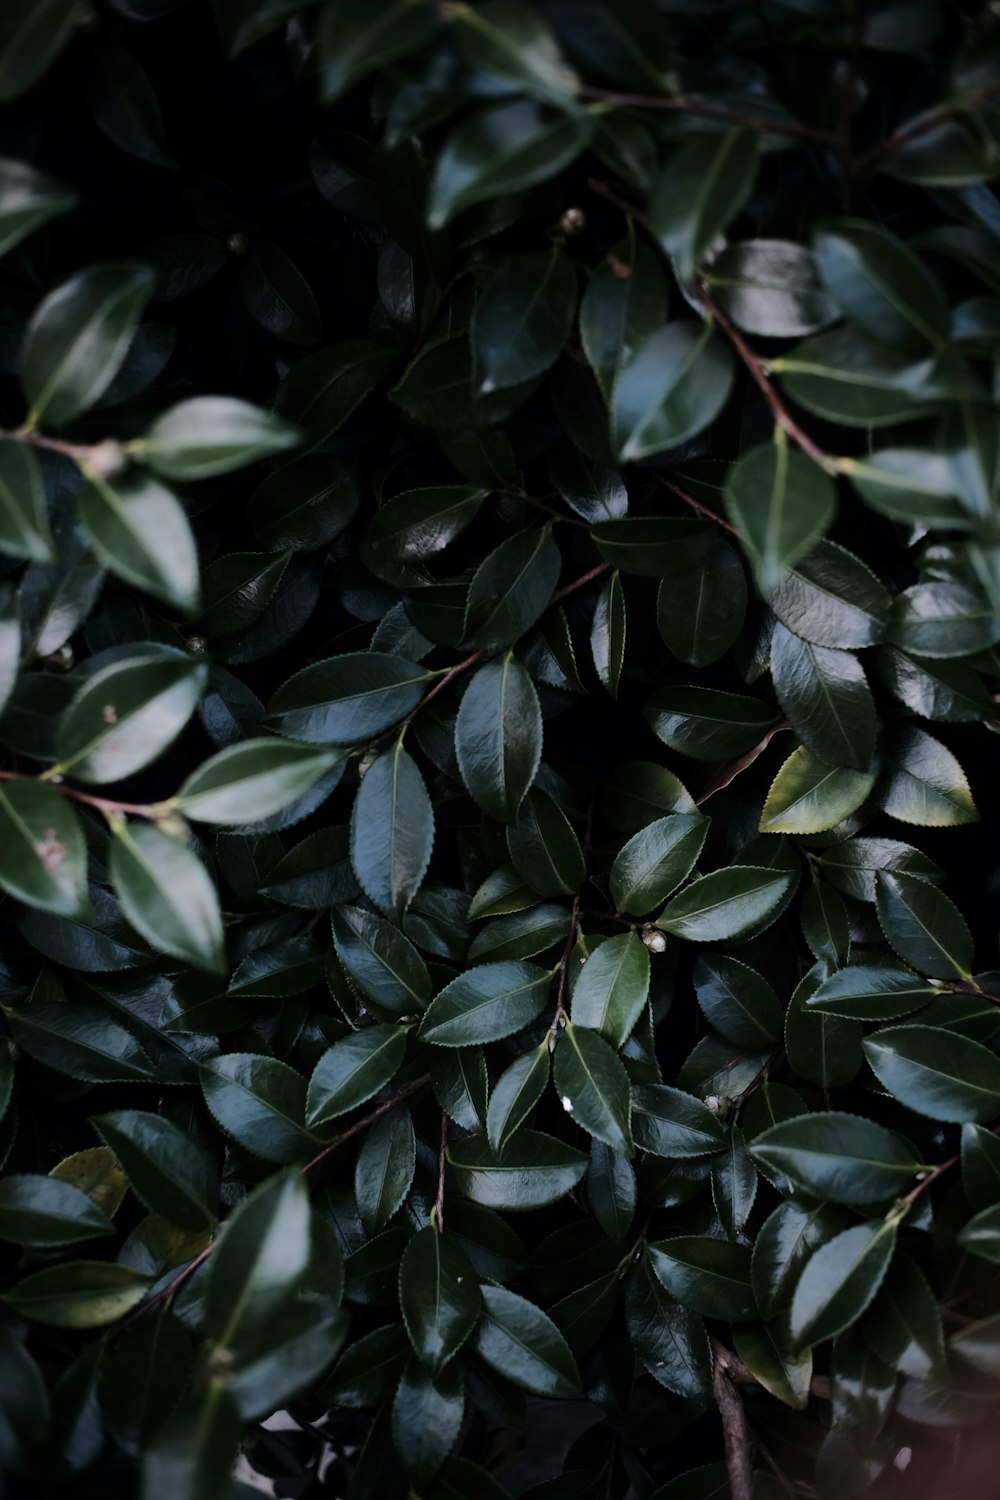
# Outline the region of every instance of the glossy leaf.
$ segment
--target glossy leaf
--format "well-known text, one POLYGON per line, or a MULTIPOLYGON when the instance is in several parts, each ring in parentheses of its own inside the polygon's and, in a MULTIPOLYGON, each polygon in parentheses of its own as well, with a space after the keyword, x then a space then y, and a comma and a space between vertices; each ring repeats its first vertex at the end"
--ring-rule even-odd
POLYGON ((875 782, 875 773, 831 764, 818 758, 804 746, 799 746, 784 763, 771 786, 761 814, 760 829, 766 833, 812 834, 831 828, 855 812, 865 801, 875 782))
POLYGON ((85 917, 88 912, 85 841, 78 817, 68 802, 49 787, 24 779, 0 783, 0 886, 9 894, 37 908, 68 917, 85 917))
POLYGON ((277 416, 240 400, 222 396, 195 398, 172 407, 157 419, 134 447, 142 460, 163 477, 182 480, 196 480, 227 472, 281 452, 296 444, 298 436, 294 428, 277 416))
POLYGON ((568 1022, 564 1028, 555 1051, 553 1067, 555 1086, 564 1110, 578 1125, 622 1154, 631 1156, 633 1149, 630 1129, 631 1091, 628 1076, 622 1063, 608 1043, 588 1028, 568 1022))
POLYGON ((130 922, 154 948, 190 962, 194 967, 220 976, 227 972, 224 932, 217 891, 203 864, 186 844, 148 824, 122 821, 115 826, 111 854, 111 875, 122 907, 130 922))
POLYGON ((508 1142, 501 1157, 494 1153, 485 1135, 471 1135, 449 1148, 448 1157, 461 1190, 475 1202, 490 1208, 520 1210, 542 1207, 563 1197, 586 1173, 587 1157, 552 1136, 522 1128, 508 1142))
POLYGON ((862 665, 852 653, 817 646, 805 641, 778 623, 771 641, 771 668, 775 693, 796 734, 811 753, 827 762, 866 773, 874 752, 877 726, 875 707, 862 665))
POLYGON ((727 481, 725 492, 726 509, 744 544, 763 592, 778 586, 784 571, 794 566, 822 537, 834 517, 836 499, 831 480, 813 463, 790 446, 780 433, 773 442, 763 444, 747 453, 733 469, 727 481))
POLYGON ((960 912, 943 892, 926 881, 901 872, 889 873, 879 872, 877 879, 877 909, 879 921, 889 941, 900 957, 924 974, 941 979, 970 979, 973 956, 971 936, 960 912))
POLYGON ((409 1242, 400 1264, 400 1303, 404 1321, 415 1353, 435 1376, 451 1360, 475 1329, 480 1316, 481 1301, 479 1287, 472 1267, 454 1240, 432 1225, 420 1230, 409 1242))
POLYGON ((702 328, 687 320, 674 320, 645 340, 622 370, 613 390, 611 414, 614 445, 620 462, 631 462, 679 445, 709 425, 717 417, 729 398, 734 372, 730 351, 707 324, 702 328))
POLYGON ((610 874, 610 891, 618 911, 640 916, 648 913, 669 895, 691 872, 701 851, 708 828, 708 820, 697 814, 677 814, 652 822, 632 837, 615 858, 610 874))
POLYGON ((799 1279, 791 1305, 790 1316, 792 1339, 799 1348, 817 1344, 842 1332, 858 1319, 875 1296, 885 1277, 895 1249, 896 1227, 895 1222, 874 1220, 865 1222, 843 1231, 813 1253, 799 1279))
POLYGON ((994 1120, 1000 1112, 1000 1059, 980 1043, 955 1033, 944 1033, 937 1028, 917 1024, 883 1029, 864 1042, 865 1055, 876 1077, 895 1098, 917 1113, 934 1119, 957 1122, 994 1120))
POLYGON ((304 794, 321 775, 338 762, 337 753, 316 751, 274 739, 262 738, 249 740, 225 748, 205 761, 181 786, 173 802, 185 816, 195 821, 226 825, 257 821, 278 812, 304 794))
POLYGON ((307 1103, 307 1122, 311 1128, 326 1123, 365 1102, 393 1077, 400 1066, 406 1049, 406 1031, 397 1026, 384 1024, 368 1027, 335 1043, 322 1055, 310 1079, 307 1103))
POLYGON ((785 872, 750 866, 734 866, 700 877, 669 901, 655 924, 669 934, 696 942, 713 942, 738 938, 747 934, 775 910, 791 886, 792 877, 785 872))
POLYGON ((390 654, 366 652, 337 657, 303 668, 279 688, 269 704, 267 723, 283 735, 314 744, 350 745, 374 738, 408 714, 419 703, 432 674, 418 664, 390 654))
POLYGON ((760 138, 751 130, 736 128, 694 137, 671 157, 652 193, 650 208, 653 233, 674 261, 680 280, 689 282, 708 251, 752 193, 760 138))
POLYGON ((422 884, 429 863, 434 837, 434 814, 420 771, 400 741, 374 761, 368 770, 354 804, 350 837, 351 863, 363 889, 384 913, 400 920, 422 884))
POLYGON ((633 1030, 647 1003, 650 978, 650 963, 648 951, 636 933, 624 933, 603 942, 590 957, 577 979, 572 993, 571 1014, 574 1026, 597 1029, 615 1048, 620 1048, 633 1030))
POLYGON ((80 517, 91 547, 111 573, 189 615, 197 612, 200 600, 199 568, 196 545, 186 513, 173 493, 148 476, 134 475, 110 481, 94 473, 80 495, 80 517))
POLYGON ((538 770, 542 745, 542 720, 536 691, 527 670, 508 651, 503 657, 480 667, 464 692, 455 728, 455 750, 464 783, 478 805, 490 816, 502 822, 513 823, 538 770))
POLYGON ((522 1029, 538 1016, 546 1003, 551 974, 537 965, 522 962, 502 961, 478 965, 449 983, 435 997, 426 1011, 420 1027, 420 1038, 439 1046, 460 1047, 497 1040, 522 1029))
POLYGON ((483 1314, 473 1342, 476 1352, 487 1364, 535 1395, 551 1397, 573 1395, 579 1390, 580 1383, 575 1361, 559 1330, 548 1316, 528 1300, 502 1287, 488 1286, 482 1288, 483 1314))
POLYGON ((170 1119, 140 1110, 120 1110, 90 1120, 102 1140, 112 1150, 129 1180, 132 1189, 148 1209, 170 1223, 189 1229, 203 1229, 214 1222, 218 1199, 218 1174, 208 1154, 198 1142, 192 1140, 170 1119))
POLYGON ((754 1139, 749 1153, 768 1174, 778 1174, 803 1191, 831 1201, 852 1204, 876 1204, 900 1195, 910 1187, 920 1165, 897 1135, 862 1117, 831 1111, 777 1124, 754 1139))

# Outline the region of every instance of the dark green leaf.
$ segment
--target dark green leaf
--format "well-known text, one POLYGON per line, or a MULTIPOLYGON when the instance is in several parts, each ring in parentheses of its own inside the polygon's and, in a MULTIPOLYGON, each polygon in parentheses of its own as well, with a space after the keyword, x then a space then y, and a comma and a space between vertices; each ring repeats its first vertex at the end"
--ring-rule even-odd
POLYGON ((507 1142, 529 1115, 548 1084, 550 1068, 550 1053, 547 1038, 540 1046, 518 1058, 504 1071, 492 1089, 487 1115, 487 1134, 492 1148, 498 1155, 502 1155, 507 1142))
POLYGON ((339 757, 335 751, 317 751, 275 739, 259 738, 228 746, 206 761, 182 784, 172 805, 192 820, 224 825, 259 821, 280 811, 305 793, 322 774, 338 762, 339 757))
POLYGON ((733 1329, 734 1350, 760 1385, 780 1401, 796 1410, 802 1410, 808 1405, 813 1364, 811 1349, 793 1353, 788 1346, 787 1331, 782 1323, 744 1325, 733 1329))
POLYGON ((653 731, 670 748, 697 760, 717 760, 739 755, 754 747, 778 721, 778 715, 765 704, 754 698, 695 685, 666 687, 650 696, 646 706, 646 717, 653 731))
POLYGON ((355 1194, 362 1223, 367 1234, 372 1238, 385 1227, 401 1206, 411 1187, 415 1168, 416 1154, 415 1134, 409 1112, 405 1108, 391 1111, 373 1124, 367 1132, 356 1159, 354 1176, 355 1194))
POLYGON ((136 475, 113 481, 93 472, 80 497, 80 519, 94 552, 114 575, 191 615, 199 608, 199 572, 197 550, 187 515, 174 494, 148 476, 136 475))
POLYGON ((781 1203, 765 1221, 756 1238, 752 1254, 751 1279, 760 1314, 767 1322, 787 1313, 793 1292, 805 1264, 814 1252, 843 1228, 846 1216, 839 1210, 824 1204, 811 1207, 786 1200, 781 1203))
MULTIPOLYGON (((630 224, 628 236, 614 247, 592 273, 580 310, 580 334, 581 342, 604 396, 608 399, 621 368, 641 342, 665 323, 667 310, 666 286, 660 260, 652 249, 636 238, 634 226, 630 224)), ((589 522, 602 519, 597 506, 586 505, 579 513, 589 522)), ((562 490, 556 470, 552 478, 562 490)))
POLYGON ((38 1174, 11 1174, 0 1180, 0 1238, 22 1246, 52 1248, 113 1233, 114 1228, 110 1220, 86 1193, 68 1182, 38 1174))
POLYGON ((820 759, 804 746, 800 746, 785 761, 770 788, 761 815, 759 827, 765 833, 811 834, 832 828, 861 807, 875 783, 875 772, 857 770, 820 759))
POLYGON ((208 1154, 198 1141, 190 1138, 170 1119, 138 1110, 121 1110, 92 1118, 91 1123, 107 1146, 112 1150, 125 1173, 133 1190, 147 1208, 168 1222, 189 1229, 202 1229, 214 1223, 219 1193, 218 1174, 208 1154))
POLYGON ((32 427, 42 420, 59 428, 95 404, 111 383, 125 359, 142 312, 154 289, 156 277, 152 268, 129 260, 92 266, 57 286, 38 306, 28 328, 21 357, 21 381, 30 408, 27 421, 32 427))
POLYGON ((475 966, 446 985, 433 1000, 425 1013, 420 1029, 420 1038, 439 1046, 462 1047, 496 1040, 520 1030, 536 1018, 544 1007, 552 974, 536 965, 522 962, 503 961, 475 966))
POLYGON ((712 1358, 708 1337, 700 1317, 671 1298, 652 1268, 648 1251, 629 1274, 625 1292, 625 1316, 630 1339, 640 1361, 657 1382, 676 1394, 703 1406, 710 1400, 712 1385, 712 1358))
POLYGON ((784 1017, 781 1004, 771 985, 752 968, 726 955, 707 955, 696 958, 693 973, 695 991, 699 1006, 714 1029, 727 1041, 738 1047, 757 1048, 773 1045, 782 1035, 784 1017))
POLYGON ((475 1202, 491 1208, 511 1210, 526 1210, 544 1206, 564 1196, 583 1178, 587 1167, 587 1157, 551 1136, 522 1128, 508 1142, 501 1158, 493 1151, 485 1135, 470 1135, 449 1148, 448 1156, 460 1190, 475 1202))
POLYGON ((626 641, 627 621, 624 592, 619 573, 615 569, 602 587, 595 607, 590 634, 591 653, 599 679, 612 698, 616 698, 623 665, 626 641))
POLYGON ((460 56, 469 67, 491 75, 515 90, 554 104, 566 103, 578 89, 577 80, 561 56, 554 36, 541 17, 527 5, 514 0, 486 0, 476 8, 464 7, 456 13, 456 42, 460 56))
POLYGON ((545 372, 558 357, 571 331, 576 307, 576 276, 573 264, 556 249, 549 254, 510 258, 489 284, 476 305, 471 333, 479 395, 521 383, 545 372))
POLYGON ((125 1266, 103 1261, 78 1260, 64 1262, 37 1270, 18 1282, 4 1294, 4 1302, 17 1315, 30 1321, 67 1329, 89 1329, 111 1323, 124 1316, 144 1298, 150 1279, 125 1266))
POLYGON ((190 962, 197 968, 220 976, 227 973, 224 932, 217 890, 203 864, 187 845, 150 824, 120 820, 114 824, 110 866, 115 889, 128 920, 154 948, 190 962))
POLYGON ((157 1494, 172 1494, 179 1500, 213 1500, 229 1481, 238 1451, 243 1425, 238 1408, 221 1381, 209 1381, 201 1391, 188 1395, 143 1454, 143 1500, 151 1500, 157 1494))
POLYGON ((34 907, 68 917, 85 918, 88 912, 85 841, 79 820, 71 805, 53 789, 26 779, 0 783, 0 886, 8 893, 34 907))
POLYGON ((833 321, 837 315, 836 304, 824 291, 819 281, 812 256, 805 247, 786 240, 760 238, 730 244, 717 255, 706 269, 704 278, 715 298, 736 325, 743 331, 768 337, 794 337, 814 332, 833 321))
POLYGON ((883 744, 884 764, 882 776, 876 790, 877 801, 885 812, 903 822, 932 827, 952 826, 977 821, 979 817, 965 774, 957 758, 941 743, 923 730, 912 728, 899 728, 883 744))
POLYGON ((751 450, 737 463, 726 482, 725 497, 727 511, 746 547, 761 589, 766 592, 778 586, 785 570, 794 566, 820 540, 833 518, 837 501, 832 483, 817 465, 790 446, 779 428, 773 441, 751 450))
POLYGON ((703 522, 685 517, 659 516, 628 516, 617 519, 596 521, 591 527, 591 538, 602 558, 613 567, 627 574, 659 578, 680 573, 700 563, 709 547, 712 536, 703 522))
POLYGON ((674 320, 645 340, 621 371, 613 390, 611 412, 613 443, 620 462, 630 462, 678 446, 711 424, 725 406, 732 387, 734 368, 728 347, 708 323, 701 327, 689 320, 674 320))
POLYGON ((890 611, 891 599, 883 584, 853 553, 835 543, 823 541, 786 574, 769 595, 770 606, 781 622, 791 631, 814 644, 842 650, 860 648, 878 643, 882 639, 890 611))
POLYGON ((360 652, 330 659, 304 668, 278 688, 269 706, 267 723, 284 735, 311 743, 349 745, 372 739, 399 721, 418 704, 433 674, 418 664, 388 653, 360 652))
MULTIPOLYGON (((27 162, 1 157, 0 162, 0 255, 4 255, 52 218, 69 211, 76 203, 76 194, 27 162)), ((0 98, 3 93, 3 63, 0 59, 0 98)))
POLYGON ((652 822, 632 837, 615 858, 610 874, 610 891, 618 911, 638 916, 645 915, 662 902, 692 871, 703 846, 710 820, 698 814, 676 814, 652 822))
POLYGON ((701 668, 714 663, 732 647, 742 628, 746 608, 747 590, 743 567, 735 551, 724 540, 709 543, 701 567, 674 575, 662 582, 657 597, 657 627, 664 642, 676 657, 687 664, 701 668))
POLYGON ((536 789, 528 793, 522 805, 516 823, 507 830, 507 844, 515 868, 523 880, 542 897, 573 893, 582 884, 586 874, 584 859, 578 838, 565 814, 546 793, 536 789))
POLYGON ((422 884, 430 858, 434 837, 434 815, 422 776, 400 740, 388 751, 379 756, 367 771, 354 805, 351 823, 350 845, 352 866, 366 894, 388 915, 400 921, 422 884))
POLYGON ((715 1154, 723 1149, 727 1136, 717 1116, 700 1100, 681 1090, 663 1085, 644 1085, 634 1087, 632 1126, 635 1142, 641 1148, 658 1156, 681 1159, 698 1158, 715 1154))
POLYGON ((804 1001, 806 1009, 822 1011, 833 1016, 842 1016, 857 1020, 882 1022, 895 1019, 911 1013, 935 998, 938 991, 910 971, 887 964, 868 963, 848 966, 828 975, 804 1001))
POLYGON ((479 566, 469 587, 465 621, 465 641, 480 650, 493 651, 512 645, 538 620, 551 600, 561 569, 561 554, 552 537, 551 526, 520 531, 499 545, 479 566))
POLYGON ((1000 1138, 976 1124, 964 1123, 961 1132, 961 1168, 963 1191, 974 1209, 990 1208, 1000 1198, 1000 1138))
POLYGON ((920 1165, 900 1139, 885 1128, 859 1116, 830 1111, 780 1123, 756 1137, 750 1149, 751 1157, 770 1175, 779 1175, 806 1193, 831 1201, 852 1204, 879 1204, 901 1194, 911 1185, 920 1165))
POLYGON ((296 1171, 270 1177, 250 1193, 227 1219, 211 1258, 205 1289, 204 1308, 205 1327, 220 1347, 232 1348, 266 1328, 290 1300, 308 1266, 310 1247, 310 1207, 304 1178, 296 1171))
POLYGON ((733 866, 698 878, 670 900, 655 924, 672 935, 696 942, 713 942, 738 938, 747 934, 774 912, 792 885, 792 876, 784 871, 748 866, 733 866))
POLYGON ((435 1376, 439 1373, 472 1334, 480 1317, 481 1296, 474 1270, 456 1242, 432 1224, 420 1231, 409 1241, 400 1265, 400 1305, 407 1331, 416 1354, 435 1376))
POLYGON ((322 1056, 314 1069, 309 1085, 306 1114, 309 1127, 325 1124, 367 1101, 395 1075, 402 1063, 406 1048, 407 1032, 397 1025, 381 1024, 366 1028, 334 1043, 322 1056))
POLYGON ((735 1123, 730 1129, 725 1150, 712 1158, 710 1164, 712 1196, 719 1217, 728 1238, 735 1241, 743 1234, 755 1200, 758 1184, 758 1172, 748 1154, 742 1130, 735 1123))
POLYGON ((25 443, 5 438, 0 443, 0 549, 11 555, 46 564, 53 560, 51 532, 47 515, 41 469, 34 451, 25 443))
POLYGON ((567 1022, 559 1038, 554 1057, 554 1083, 564 1109, 578 1125, 622 1154, 631 1157, 633 1150, 630 1128, 631 1098, 630 1082, 624 1066, 611 1046, 587 1027, 567 1022))
POLYGON ((895 1098, 917 1113, 934 1119, 955 1122, 994 1120, 1000 1112, 1000 1060, 982 1044, 967 1037, 932 1026, 908 1025, 880 1030, 864 1042, 865 1055, 876 1077, 895 1098))
POLYGON ((530 1301, 501 1287, 484 1285, 482 1289, 482 1315, 474 1340, 475 1351, 487 1364, 533 1394, 546 1397, 569 1396, 579 1393, 580 1379, 572 1354, 561 1333, 549 1317, 530 1301))
POLYGON ((680 281, 689 281, 717 239, 739 212, 753 190, 760 138, 753 130, 738 128, 696 135, 671 156, 653 190, 649 206, 653 234, 674 261, 680 281))
POLYGON ((394 1444, 417 1483, 423 1484, 441 1465, 453 1447, 461 1430, 465 1401, 464 1383, 454 1365, 435 1376, 415 1358, 411 1358, 404 1370, 392 1407, 392 1431, 394 1444))
POLYGON ((172 407, 154 422, 143 437, 132 444, 132 450, 157 473, 172 479, 196 480, 227 472, 281 452, 296 444, 298 435, 288 422, 273 414, 231 397, 196 397, 172 407))
POLYGON ((875 1220, 864 1222, 842 1232, 814 1252, 806 1264, 795 1290, 790 1312, 791 1334, 796 1347, 818 1344, 839 1334, 856 1322, 879 1290, 892 1259, 896 1241, 896 1222, 875 1220))
POLYGON ((842 219, 830 222, 814 236, 812 248, 822 281, 849 319, 863 333, 892 346, 918 353, 943 346, 948 333, 948 307, 942 290, 914 252, 904 242, 884 228, 866 220, 842 219))
MULTIPOLYGON (((431 35, 433 20, 418 0, 379 0, 373 7, 360 0, 342 0, 338 7, 324 10, 320 28, 321 86, 325 102, 332 102, 370 72, 418 49, 431 35)), ((241 37, 241 46, 249 45, 249 40, 241 37)))
POLYGON ((817 646, 804 640, 778 623, 772 636, 771 667, 775 693, 794 730, 810 752, 825 761, 866 773, 875 748, 876 728, 875 706, 861 665, 852 653, 817 646))
POLYGON ((600 944, 589 957, 583 970, 577 977, 572 996, 571 1014, 574 1026, 597 1029, 615 1048, 620 1048, 632 1032, 647 1003, 650 978, 650 963, 648 950, 636 933, 623 933, 600 944))
POLYGON ((431 994, 431 980, 423 960, 406 937, 382 918, 354 907, 340 906, 332 913, 333 933, 338 956, 352 982, 382 1011, 399 1018, 415 1015, 426 1006, 431 994))
POLYGON ((737 1322, 752 1320, 757 1314, 750 1282, 750 1252, 745 1246, 705 1237, 684 1236, 649 1245, 648 1254, 655 1273, 666 1288, 683 1306, 707 1316, 737 1322))
POLYGON ((916 1380, 941 1380, 945 1370, 945 1354, 940 1313, 936 1299, 924 1276, 907 1256, 900 1255, 895 1258, 892 1276, 884 1283, 864 1321, 863 1328, 864 1335, 878 1356, 893 1369, 916 1380))
POLYGON ((306 1082, 295 1069, 275 1059, 252 1054, 229 1053, 201 1065, 201 1083, 207 1108, 222 1130, 249 1151, 267 1161, 282 1163, 301 1161, 315 1153, 315 1142, 305 1131, 306 1082))
POLYGON ((464 783, 477 804, 490 816, 502 822, 513 823, 538 770, 542 743, 542 720, 536 691, 527 670, 509 652, 480 668, 470 682, 462 698, 455 729, 455 750, 464 783))

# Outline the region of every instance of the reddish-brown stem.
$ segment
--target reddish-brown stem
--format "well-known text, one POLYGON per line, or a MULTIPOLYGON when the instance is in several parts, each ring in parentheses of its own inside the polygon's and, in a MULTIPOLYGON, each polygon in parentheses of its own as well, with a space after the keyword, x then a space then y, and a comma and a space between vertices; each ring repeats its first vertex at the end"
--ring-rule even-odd
POLYGON ((483 650, 476 650, 442 675, 438 681, 421 700, 415 709, 404 719, 403 724, 407 724, 422 710, 452 683, 454 679, 470 666, 482 658, 485 653, 483 650))
POLYGON ((756 746, 742 756, 723 766, 715 775, 701 794, 696 800, 699 807, 713 795, 727 786, 740 774, 751 766, 765 750, 775 735, 791 727, 787 721, 782 721, 769 730, 756 746))
POLYGON ((550 1027, 550 1037, 554 1039, 565 1016, 565 1002, 568 979, 568 968, 579 925, 580 897, 578 893, 574 895, 569 928, 559 966, 559 974, 556 1007, 550 1027))
POLYGON ((169 1283, 154 1295, 138 1305, 123 1321, 123 1328, 146 1314, 164 1301, 173 1296, 194 1273, 214 1250, 216 1241, 212 1240, 201 1252, 185 1265, 169 1283))
POLYGON ((448 1118, 446 1112, 442 1110, 441 1115, 438 1172, 438 1181, 435 1205, 435 1218, 437 1231, 442 1233, 444 1226, 444 1203, 448 1118))
MULTIPOLYGON (((54 780, 48 780, 43 783, 60 795, 96 808, 103 812, 116 812, 149 818, 156 817, 155 805, 124 802, 92 795, 73 787, 54 780)), ((16 772, 0 769, 0 779, 13 781, 20 780, 38 780, 16 772)))
POLYGON ((901 128, 855 161, 854 166, 855 176, 869 171, 885 158, 909 142, 931 131, 957 113, 972 109, 1000 97, 1000 85, 992 84, 968 97, 947 102, 929 111, 901 128))
POLYGON ((736 528, 723 517, 688 493, 671 478, 661 475, 656 475, 657 481, 663 486, 675 494, 686 504, 697 512, 718 525, 732 535, 738 535, 736 528))
POLYGON ((770 116, 737 110, 725 105, 690 95, 640 95, 613 91, 585 84, 580 90, 581 96, 619 107, 658 110, 714 120, 737 127, 760 130, 761 132, 814 142, 821 145, 836 146, 839 138, 830 132, 813 128, 794 121, 781 120, 770 116))
POLYGON ((753 1486, 750 1441, 742 1397, 732 1377, 736 1375, 732 1355, 713 1337, 713 1392, 721 1420, 730 1488, 731 1500, 751 1500, 753 1486))
POLYGON ((550 600, 550 604, 556 604, 588 584, 608 570, 609 563, 600 563, 587 572, 555 592, 550 600))
POLYGON ((31 446, 61 454, 72 459, 79 464, 85 464, 92 456, 95 445, 76 444, 48 436, 32 428, 24 429, 0 429, 0 439, 11 439, 22 442, 31 446))
POLYGON ((816 444, 794 419, 774 387, 760 359, 717 303, 703 283, 697 282, 695 291, 702 304, 719 326, 764 396, 776 423, 804 454, 829 473, 838 473, 836 461, 816 444))
POLYGON ((345 1142, 363 1131, 389 1111, 421 1089, 430 1082, 430 1074, 424 1074, 398 1090, 387 1100, 343 1131, 329 1143, 302 1168, 304 1173, 310 1172, 324 1161, 345 1142))

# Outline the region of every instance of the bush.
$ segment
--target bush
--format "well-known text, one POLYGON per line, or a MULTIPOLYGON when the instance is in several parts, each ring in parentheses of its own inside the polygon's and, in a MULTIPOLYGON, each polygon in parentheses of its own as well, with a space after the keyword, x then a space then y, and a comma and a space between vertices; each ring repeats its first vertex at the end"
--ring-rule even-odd
POLYGON ((997 392, 1000 53, 995 26, 935 0, 483 0, 329 0, 321 7, 288 0, 7 0, 0 26, 2 321, 0 329, 0 886, 3 890, 0 1457, 11 1495, 216 1500, 267 1474, 281 1496, 497 1496, 660 1498, 998 1494, 990 1457, 1000 1370, 1000 1071, 995 933, 1000 564, 997 392))

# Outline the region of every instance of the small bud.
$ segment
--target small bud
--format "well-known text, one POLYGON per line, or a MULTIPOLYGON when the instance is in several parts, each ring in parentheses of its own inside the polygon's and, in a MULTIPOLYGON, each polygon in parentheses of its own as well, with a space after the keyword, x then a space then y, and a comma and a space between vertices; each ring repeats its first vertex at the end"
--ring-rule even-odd
POLYGON ((665 935, 653 927, 648 927, 642 930, 642 939, 648 950, 652 953, 661 953, 666 950, 667 944, 665 935))
POLYGON ((728 1113, 731 1101, 726 1097, 713 1094, 705 1097, 704 1103, 709 1110, 718 1117, 723 1118, 728 1113))
POLYGON ((186 648, 189 654, 194 655, 202 655, 207 651, 208 645, 206 638, 200 635, 193 635, 186 640, 186 648))
POLYGON ((156 820, 157 828, 170 837, 182 842, 186 841, 188 833, 188 826, 184 818, 175 813, 170 813, 156 820))
POLYGON ((374 763, 377 758, 377 752, 373 749, 369 749, 360 759, 358 765, 358 772, 359 780, 363 778, 374 763))
POLYGON ((227 248, 234 254, 238 254, 242 255, 247 253, 249 249, 249 240, 246 234, 240 230, 231 234, 227 240, 227 248))
POLYGON ((570 207, 565 210, 558 221, 558 231, 567 236, 576 236, 582 232, 586 224, 586 215, 580 207, 570 207))
POLYGON ((127 467, 128 460, 125 450, 121 444, 113 439, 107 439, 91 448, 85 467, 87 471, 97 477, 106 479, 115 477, 127 467))
POLYGON ((60 673, 69 671, 75 665, 75 655, 70 645, 63 645, 45 659, 44 665, 46 669, 60 673))

